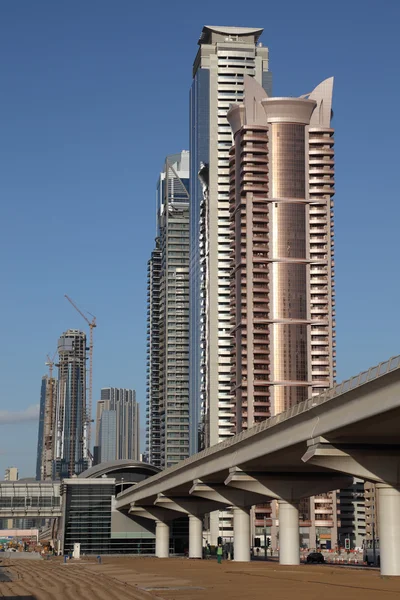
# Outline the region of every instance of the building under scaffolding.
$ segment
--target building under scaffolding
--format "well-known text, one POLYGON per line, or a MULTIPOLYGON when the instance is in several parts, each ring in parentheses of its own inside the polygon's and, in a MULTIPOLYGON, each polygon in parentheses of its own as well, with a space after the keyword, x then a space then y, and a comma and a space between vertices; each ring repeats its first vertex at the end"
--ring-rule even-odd
POLYGON ((87 357, 86 334, 80 330, 71 329, 62 334, 58 342, 59 363, 58 368, 58 390, 56 412, 56 432, 55 451, 53 463, 53 480, 72 476, 82 472, 88 467, 87 452, 87 420, 86 393, 86 363, 87 357))
POLYGON ((50 480, 52 477, 52 465, 54 456, 55 440, 55 424, 57 400, 57 382, 55 378, 47 376, 42 377, 40 404, 37 456, 36 479, 39 481, 50 480))

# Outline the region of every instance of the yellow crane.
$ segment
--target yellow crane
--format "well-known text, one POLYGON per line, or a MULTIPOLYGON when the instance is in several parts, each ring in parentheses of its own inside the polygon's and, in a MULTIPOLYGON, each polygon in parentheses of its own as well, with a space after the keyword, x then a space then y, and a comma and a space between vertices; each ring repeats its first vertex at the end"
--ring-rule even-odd
POLYGON ((75 309, 83 318, 87 323, 89 327, 90 332, 89 355, 89 396, 88 400, 87 423, 87 447, 89 458, 90 456, 91 429, 92 415, 92 386, 93 364, 93 330, 96 326, 96 317, 88 312, 88 313, 92 318, 91 322, 87 317, 78 307, 75 303, 69 296, 65 294, 65 297, 75 309))
POLYGON ((45 364, 45 365, 49 367, 49 378, 52 379, 53 375, 53 369, 55 365, 55 364, 54 360, 57 353, 57 350, 56 350, 51 358, 49 354, 47 354, 47 360, 45 364))

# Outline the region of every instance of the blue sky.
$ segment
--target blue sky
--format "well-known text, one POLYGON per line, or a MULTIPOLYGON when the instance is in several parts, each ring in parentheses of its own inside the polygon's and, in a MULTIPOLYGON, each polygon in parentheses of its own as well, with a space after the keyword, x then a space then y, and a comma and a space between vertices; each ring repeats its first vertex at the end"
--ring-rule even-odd
POLYGON ((281 3, 229 1, 215 0, 138 3, 133 0, 71 0, 62 3, 51 0, 2 0, 0 7, 0 273, 1 277, 0 316, 1 343, 0 474, 9 464, 18 466, 23 477, 34 473, 38 424, 31 416, 38 401, 46 354, 55 350, 58 336, 67 328, 81 328, 85 323, 63 297, 65 293, 98 317, 95 337, 94 400, 103 386, 134 387, 141 404, 143 428, 145 415, 146 269, 155 231, 155 182, 166 155, 188 148, 188 93, 199 34, 204 24, 265 27, 262 40, 269 48, 275 95, 298 95, 308 92, 325 77, 335 75, 334 124, 336 131, 336 239, 338 378, 342 379, 400 352, 400 324, 398 315, 399 198, 399 124, 398 29, 400 5, 396 0, 337 2, 287 0, 281 3))

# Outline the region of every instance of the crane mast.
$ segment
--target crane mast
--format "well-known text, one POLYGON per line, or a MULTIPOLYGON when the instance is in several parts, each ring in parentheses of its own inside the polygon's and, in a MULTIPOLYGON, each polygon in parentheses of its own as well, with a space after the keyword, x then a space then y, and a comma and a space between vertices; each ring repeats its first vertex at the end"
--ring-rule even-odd
POLYGON ((89 326, 89 381, 88 406, 86 418, 87 432, 87 452, 90 459, 91 455, 90 451, 91 435, 92 409, 92 404, 93 372, 93 329, 97 326, 96 321, 96 317, 90 313, 88 313, 92 318, 91 322, 87 317, 78 307, 75 303, 69 296, 65 294, 65 297, 75 309, 83 318, 89 326))

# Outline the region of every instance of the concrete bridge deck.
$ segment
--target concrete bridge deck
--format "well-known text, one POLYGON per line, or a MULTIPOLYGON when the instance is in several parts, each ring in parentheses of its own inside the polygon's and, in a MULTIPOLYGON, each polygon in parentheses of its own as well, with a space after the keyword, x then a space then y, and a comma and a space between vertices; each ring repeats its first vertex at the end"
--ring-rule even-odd
POLYGON ((159 557, 168 556, 169 521, 183 512, 189 516, 189 554, 193 559, 201 556, 202 531, 201 516, 219 507, 232 506, 234 515, 235 561, 250 561, 249 507, 275 498, 279 504, 280 551, 281 564, 299 564, 298 509, 300 499, 335 489, 347 487, 354 477, 377 483, 382 574, 400 576, 400 356, 396 356, 324 392, 217 445, 207 449, 141 482, 117 496, 117 508, 130 514, 156 520, 156 552, 159 557))

